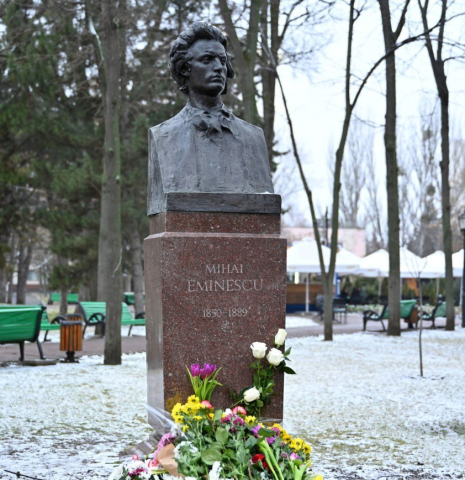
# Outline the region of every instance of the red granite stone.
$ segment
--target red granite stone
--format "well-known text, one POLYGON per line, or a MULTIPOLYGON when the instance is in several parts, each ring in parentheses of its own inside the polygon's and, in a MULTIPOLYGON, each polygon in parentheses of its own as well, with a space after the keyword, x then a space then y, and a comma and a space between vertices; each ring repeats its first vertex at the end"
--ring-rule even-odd
MULTIPOLYGON (((252 384, 252 374, 248 367, 254 359, 249 345, 255 341, 264 342, 271 346, 276 332, 285 326, 286 282, 286 240, 270 230, 276 231, 276 218, 265 219, 265 215, 237 214, 209 214, 195 213, 192 220, 178 216, 169 220, 169 212, 165 218, 158 219, 160 226, 168 220, 190 228, 204 228, 212 223, 213 216, 217 225, 231 228, 231 215, 242 217, 256 233, 207 232, 177 231, 163 231, 150 235, 145 241, 146 302, 148 380, 148 405, 169 411, 177 401, 185 401, 192 391, 185 367, 195 363, 213 363, 222 368, 218 379, 224 386, 215 390, 211 402, 217 407, 227 407, 231 405, 229 389, 237 391, 252 384), (266 233, 256 231, 261 223, 266 233)), ((276 394, 266 416, 282 420, 283 398, 283 378, 280 373, 277 377, 276 394)), ((239 217, 233 230, 240 230, 239 217)))
POLYGON ((276 214, 217 213, 201 212, 164 212, 150 217, 150 235, 165 232, 177 232, 236 233, 279 234, 280 234, 280 215, 276 214))

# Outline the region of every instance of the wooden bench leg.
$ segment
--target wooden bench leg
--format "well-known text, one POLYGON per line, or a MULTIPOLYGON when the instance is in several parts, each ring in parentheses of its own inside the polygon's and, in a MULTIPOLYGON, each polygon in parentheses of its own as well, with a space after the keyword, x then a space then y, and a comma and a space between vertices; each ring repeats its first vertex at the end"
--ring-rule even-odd
POLYGON ((51 340, 47 340, 48 330, 46 330, 45 333, 44 337, 43 342, 49 341, 51 340))
POLYGON ((381 318, 381 322, 383 329, 383 331, 387 331, 386 330, 383 320, 381 318))
POLYGON ((87 326, 87 322, 84 326, 83 333, 82 334, 82 338, 84 338, 84 336, 87 326))
POLYGON ((24 342, 19 342, 20 352, 20 361, 24 361, 24 342))
POLYGON ((46 359, 46 358, 43 353, 43 350, 41 344, 39 340, 37 340, 37 343, 36 341, 39 350, 40 358, 42 359, 46 359))
POLYGON ((363 318, 363 331, 367 331, 366 330, 367 319, 365 318, 363 318))
POLYGON ((129 331, 128 334, 128 338, 131 334, 131 332, 133 325, 130 325, 129 331))

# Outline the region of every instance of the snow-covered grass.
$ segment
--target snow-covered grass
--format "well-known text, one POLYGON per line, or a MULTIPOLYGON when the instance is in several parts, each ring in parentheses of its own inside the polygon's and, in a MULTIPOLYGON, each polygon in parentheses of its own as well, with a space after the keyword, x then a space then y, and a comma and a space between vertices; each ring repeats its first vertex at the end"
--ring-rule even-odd
POLYGON ((336 335, 333 342, 322 342, 320 337, 296 339, 287 343, 293 346, 292 356, 295 360, 294 366, 298 375, 286 377, 285 404, 285 417, 286 427, 308 439, 313 445, 315 469, 325 474, 325 479, 376 479, 384 475, 400 475, 392 478, 465 479, 465 329, 454 332, 426 330, 423 335, 424 365, 424 378, 419 377, 418 332, 409 332, 398 338, 366 334, 336 335))
MULTIPOLYGON (((385 475, 396 475, 389 479, 465 479, 465 329, 450 333, 443 330, 424 331, 425 378, 419 378, 417 331, 409 332, 398 338, 367 334, 337 335, 332 343, 321 341, 321 337, 301 338, 288 341, 285 346, 292 346, 293 366, 299 375, 286 377, 285 404, 285 426, 293 433, 303 436, 313 444, 314 466, 328 480, 378 479, 385 475)), ((145 354, 124 355, 122 367, 103 366, 101 357, 83 358, 80 364, 43 367, 0 367, 0 478, 11 478, 3 468, 48 480, 106 479, 121 450, 146 438, 150 431, 146 423, 145 405, 146 393, 145 354)))

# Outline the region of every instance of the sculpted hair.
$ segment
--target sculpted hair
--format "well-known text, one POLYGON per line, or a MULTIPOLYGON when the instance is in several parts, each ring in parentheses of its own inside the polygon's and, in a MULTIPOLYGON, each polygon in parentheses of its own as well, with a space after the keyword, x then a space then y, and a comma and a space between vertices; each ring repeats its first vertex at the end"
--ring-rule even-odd
MULTIPOLYGON (((170 53, 170 72, 172 77, 180 86, 179 90, 187 96, 188 90, 187 82, 188 76, 182 73, 183 69, 187 66, 189 70, 189 63, 190 59, 187 53, 190 47, 198 40, 212 40, 217 41, 222 44, 227 54, 227 41, 225 37, 218 28, 206 22, 195 22, 187 29, 181 33, 171 46, 170 53)), ((226 65, 227 67, 227 78, 234 78, 234 71, 227 55, 226 65)), ((227 94, 227 81, 225 87, 222 94, 227 94)))

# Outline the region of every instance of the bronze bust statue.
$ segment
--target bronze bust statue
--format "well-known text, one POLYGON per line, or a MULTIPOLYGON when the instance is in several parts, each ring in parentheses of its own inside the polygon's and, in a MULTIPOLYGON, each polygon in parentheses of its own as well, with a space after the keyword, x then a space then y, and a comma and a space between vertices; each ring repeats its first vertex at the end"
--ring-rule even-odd
POLYGON ((170 70, 172 76, 188 99, 187 105, 179 114, 165 122, 149 129, 148 216, 168 210, 213 211, 256 211, 260 213, 279 213, 281 199, 276 195, 264 195, 274 193, 271 179, 266 145, 262 129, 237 118, 222 102, 221 95, 227 92, 227 79, 235 76, 227 52, 227 40, 219 29, 205 22, 196 22, 181 34, 172 45, 170 53, 170 70))

